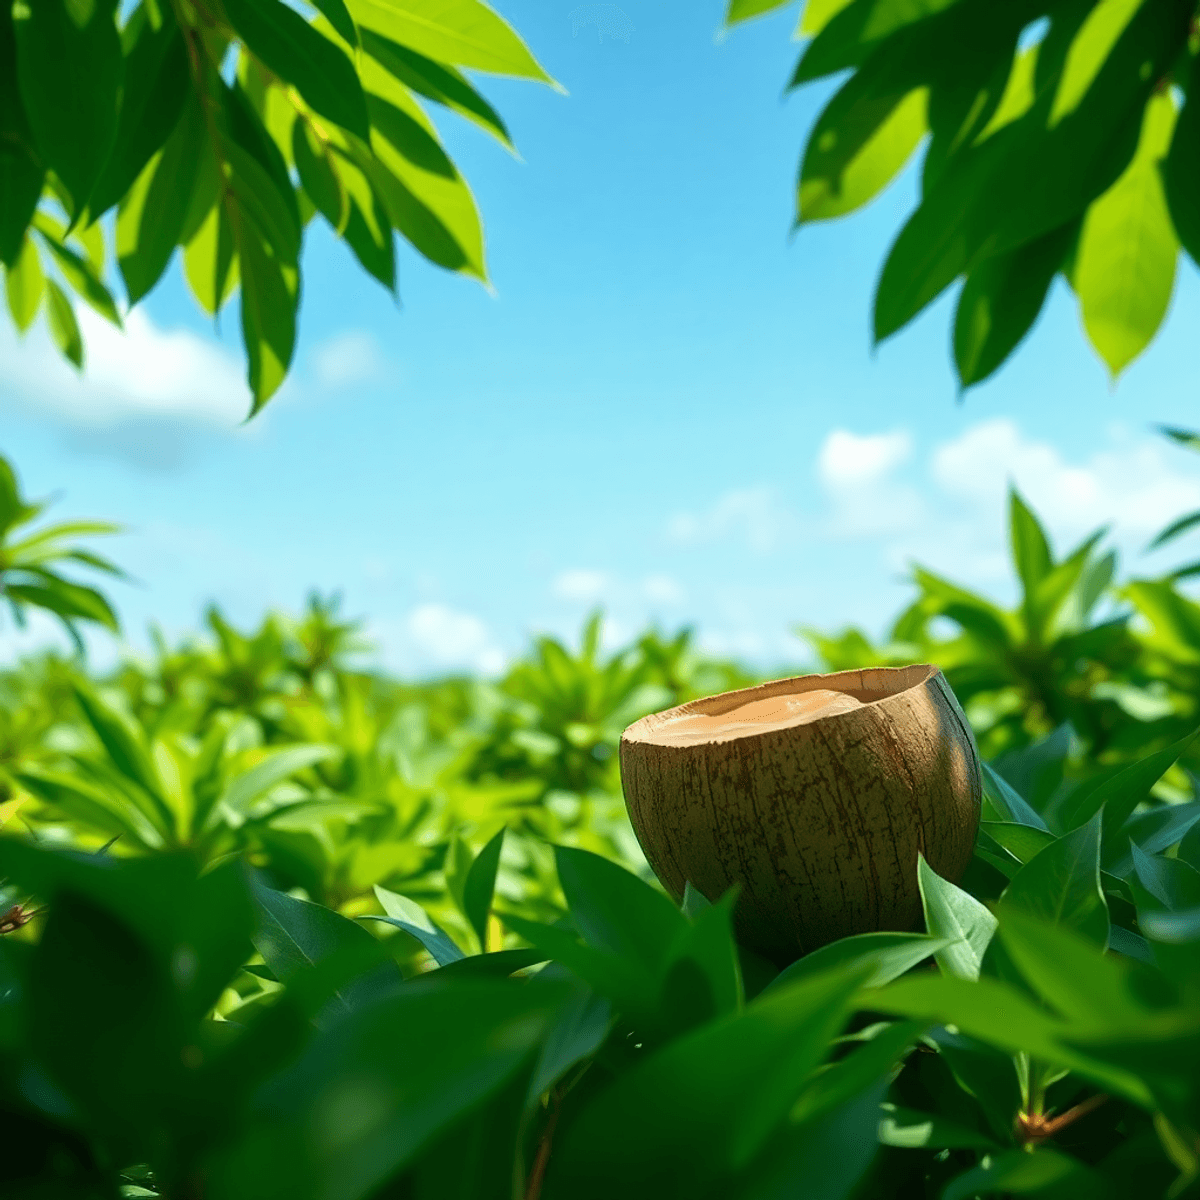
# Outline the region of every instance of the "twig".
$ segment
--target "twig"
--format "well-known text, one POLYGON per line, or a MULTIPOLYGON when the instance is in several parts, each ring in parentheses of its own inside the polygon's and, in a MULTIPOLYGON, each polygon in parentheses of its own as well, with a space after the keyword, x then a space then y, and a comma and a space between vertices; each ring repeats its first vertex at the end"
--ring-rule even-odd
POLYGON ((558 1088, 551 1091, 552 1110, 540 1138, 525 1194, 525 1200, 539 1200, 551 1151, 552 1143, 561 1105, 558 1088))
POLYGON ((1108 1094, 1098 1093, 1056 1117, 1048 1117, 1040 1113, 1019 1113, 1016 1121, 1018 1138, 1024 1144, 1038 1144, 1053 1137, 1062 1130, 1103 1105, 1109 1098, 1108 1094))

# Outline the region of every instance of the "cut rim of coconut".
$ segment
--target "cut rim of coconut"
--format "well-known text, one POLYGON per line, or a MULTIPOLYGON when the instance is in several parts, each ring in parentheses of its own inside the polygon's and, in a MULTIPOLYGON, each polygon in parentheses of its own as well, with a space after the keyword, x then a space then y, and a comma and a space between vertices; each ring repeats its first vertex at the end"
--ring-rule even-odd
POLYGON ((787 678, 702 698, 642 718, 626 729, 621 740, 674 748, 718 744, 791 729, 856 711, 923 685, 937 674, 938 667, 928 664, 914 664, 909 666, 868 668, 787 678))

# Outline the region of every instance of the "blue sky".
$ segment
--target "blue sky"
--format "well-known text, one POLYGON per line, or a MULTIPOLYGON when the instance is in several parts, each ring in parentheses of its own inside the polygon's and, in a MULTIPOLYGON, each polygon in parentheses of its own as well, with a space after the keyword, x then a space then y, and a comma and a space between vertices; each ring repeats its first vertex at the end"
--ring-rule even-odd
MULTIPOLYGON (((570 95, 508 80, 481 80, 513 131, 520 162, 470 126, 437 115, 449 148, 473 186, 486 223, 493 294, 401 250, 400 308, 316 225, 307 236, 301 337, 293 377, 261 417, 247 426, 235 303, 214 331, 188 296, 177 265, 120 337, 88 320, 90 368, 76 381, 36 331, 22 344, 0 326, 0 443, 33 494, 58 496, 57 515, 110 517, 128 529, 107 548, 139 581, 112 589, 135 647, 152 617, 173 633, 193 627, 209 599, 246 624, 272 606, 296 610, 310 587, 344 592, 347 611, 367 617, 383 662, 404 672, 497 668, 540 628, 570 635, 593 604, 604 604, 615 642, 649 622, 696 625, 703 645, 773 668, 805 659, 794 625, 883 627, 906 598, 905 565, 914 558, 997 596, 1010 591, 1003 549, 1004 488, 1011 477, 1034 499, 1061 548, 1106 520, 1133 573, 1162 566, 1139 551, 1161 524, 1200 502, 1200 460, 1153 435, 1154 422, 1194 424, 1198 276, 1184 267, 1164 333, 1114 388, 1084 340, 1071 295, 1060 287, 1030 339, 993 381, 958 402, 948 357, 949 298, 873 354, 867 337, 872 283, 889 241, 915 200, 911 172, 860 215, 789 234, 798 149, 827 92, 781 93, 796 54, 794 9, 720 37, 720 0, 623 0, 634 29, 627 44, 572 29, 573 0, 501 0, 499 6, 570 95)), ((27 644, 0 627, 11 652, 27 644)))

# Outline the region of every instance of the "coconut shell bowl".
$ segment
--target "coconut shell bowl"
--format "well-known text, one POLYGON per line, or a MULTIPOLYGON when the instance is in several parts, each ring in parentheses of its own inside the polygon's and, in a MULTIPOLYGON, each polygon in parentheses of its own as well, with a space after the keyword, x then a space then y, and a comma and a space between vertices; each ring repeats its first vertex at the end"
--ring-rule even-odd
POLYGON ((645 717, 625 730, 619 747, 622 782, 631 822, 653 871, 678 901, 687 882, 713 902, 736 885, 735 925, 740 942, 781 964, 844 936, 872 931, 920 929, 922 911, 917 874, 918 852, 940 876, 958 882, 971 859, 982 799, 980 762, 968 721, 939 670, 929 664, 801 676, 703 698, 645 717))

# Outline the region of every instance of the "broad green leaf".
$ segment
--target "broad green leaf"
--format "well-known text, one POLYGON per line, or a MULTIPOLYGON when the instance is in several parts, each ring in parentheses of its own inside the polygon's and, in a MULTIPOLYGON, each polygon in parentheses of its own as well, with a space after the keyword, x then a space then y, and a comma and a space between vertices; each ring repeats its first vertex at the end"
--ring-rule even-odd
POLYGON ((985 1160, 983 1164, 971 1169, 952 1180, 942 1193, 942 1200, 969 1200, 973 1197, 1002 1194, 1010 1195, 1043 1194, 1045 1190, 1068 1182, 1079 1183, 1086 1181, 1090 1188, 1100 1188, 1102 1184, 1098 1176, 1074 1158, 1052 1149, 1038 1148, 1031 1152, 1020 1149, 1010 1150, 985 1160))
POLYGON ((1185 861, 1164 858, 1146 853, 1135 843, 1130 841, 1130 850, 1138 880, 1149 893, 1169 910, 1178 911, 1200 906, 1200 872, 1185 861))
POLYGON ((685 882, 684 891, 680 907, 682 912, 691 919, 695 919, 700 913, 711 907, 711 902, 700 892, 692 886, 690 882, 685 882))
POLYGON ((954 977, 919 974, 896 981, 885 988, 871 991, 864 996, 864 1003, 870 1010, 959 1028, 961 1032, 1009 1053, 1024 1052, 1051 1064, 1075 1070, 1085 1077, 1140 1104, 1150 1104, 1150 1092, 1133 1072, 1106 1063, 1059 1040, 1071 1032, 1071 1026, 1062 1023, 1009 984, 986 976, 974 981, 954 977))
POLYGON ((789 5, 794 0, 729 0, 725 16, 725 25, 731 26, 789 5))
POLYGON ((468 79, 458 71, 365 29, 362 36, 363 49, 402 84, 413 91, 456 112, 489 132, 508 148, 513 149, 508 129, 499 114, 474 88, 468 79))
MULTIPOLYGON (((184 237, 189 224, 195 219, 195 231, 185 244, 184 257, 185 276, 194 296, 205 312, 215 315, 233 293, 238 281, 239 265, 235 252, 234 239, 225 204, 217 200, 214 187, 213 203, 196 219, 194 205, 185 224, 184 237)), ((198 170, 205 172, 206 163, 202 162, 198 170)))
POLYGON ((982 775, 985 800, 991 804, 1003 821, 1016 823, 1044 830, 1046 826, 1041 816, 989 763, 982 762, 982 775))
POLYGON ((1157 331, 1167 311, 1173 289, 1179 244, 1168 210, 1159 167, 1169 148, 1176 115, 1175 103, 1169 91, 1150 99, 1137 152, 1123 175, 1090 206, 1082 226, 1071 275, 1088 336, 1114 377, 1145 348, 1157 331))
POLYGON ((548 83, 552 82, 513 29, 489 7, 478 0, 347 0, 350 11, 360 28, 371 30, 438 62, 500 74, 527 78, 548 83))
POLYGON ((69 0, 20 0, 12 9, 17 48, 17 76, 24 107, 44 164, 53 170, 69 194, 73 214, 80 214, 107 160, 116 135, 124 63, 115 17, 116 0, 90 0, 89 4, 69 0))
POLYGON ((338 34, 349 47, 354 48, 359 45, 359 33, 345 4, 344 0, 313 0, 314 5, 330 23, 338 34))
POLYGON ((731 892, 716 903, 696 912, 678 933, 669 953, 669 962, 663 984, 662 1006, 666 1010, 665 1017, 675 1032, 740 1009, 743 1001, 743 986, 732 917, 735 895, 731 892))
POLYGON ((41 608, 61 618, 81 654, 83 647, 73 623, 77 619, 96 622, 117 633, 120 629, 119 620, 106 598, 95 589, 82 585, 71 583, 60 577, 44 572, 49 577, 41 584, 5 584, 4 597, 15 604, 41 608))
POLYGON ((931 938, 948 943, 934 953, 943 975, 966 979, 978 979, 982 961, 997 924, 995 917, 974 897, 938 875, 928 865, 921 854, 918 861, 918 877, 927 928, 931 938))
POLYGON ((349 215, 348 199, 326 143, 318 136, 308 119, 299 119, 293 124, 292 156, 303 188, 315 207, 336 231, 342 233, 349 215))
POLYGON ((336 747, 317 744, 305 744, 295 746, 274 748, 254 766, 230 779, 225 786, 209 819, 209 825, 223 823, 232 828, 238 828, 248 819, 253 803, 276 785, 319 762, 325 761, 337 755, 336 747))
POLYGON ((492 905, 496 879, 506 829, 502 827, 482 849, 468 870, 463 889, 462 905, 463 911, 478 936, 481 949, 487 950, 487 927, 492 905))
POLYGON ((1049 116, 1050 127, 1059 123, 1063 117, 1077 109, 1121 35, 1143 0, 1100 0, 1088 14, 1071 41, 1058 82, 1049 116))
POLYGON ((405 931, 420 941, 440 966, 444 966, 464 958, 463 952, 441 928, 436 925, 420 905, 408 898, 377 885, 374 889, 376 897, 386 913, 386 918, 366 913, 363 919, 370 919, 390 924, 405 931))
POLYGON ((1015 488, 1010 486, 1009 496, 1010 508, 1010 539, 1012 559, 1023 588, 1025 599, 1024 606, 1028 615, 1031 600, 1039 585, 1049 573, 1053 565, 1053 559, 1047 538, 1036 516, 1025 503, 1015 488))
POLYGON ((340 181, 349 199, 349 210, 342 236, 353 252, 361 265, 389 291, 394 291, 396 283, 395 252, 393 229, 386 212, 367 176, 357 165, 342 155, 336 153, 332 158, 340 181))
POLYGON ((980 825, 981 831, 986 833, 1022 864, 1026 863, 1058 839, 1046 829, 1013 822, 1001 822, 983 821, 980 825))
POLYGON ((198 105, 189 103, 162 150, 154 155, 122 200, 118 212, 116 238, 118 261, 131 306, 135 304, 153 288, 161 277, 183 235, 199 163, 203 156, 203 116, 198 105))
POLYGON ((1075 793, 1061 815, 1064 827, 1071 828, 1088 821, 1103 808, 1105 836, 1109 839, 1124 826, 1136 807, 1146 799, 1152 787, 1190 746, 1200 729, 1164 749, 1139 760, 1093 789, 1075 793))
POLYGON ((342 1010, 350 1010, 371 1000, 401 983, 402 977, 395 963, 383 960, 385 951, 365 929, 328 908, 292 897, 268 887, 256 878, 253 887, 257 916, 253 939, 254 946, 277 978, 286 984, 310 969, 341 954, 361 955, 371 969, 336 988, 333 999, 342 1010))
POLYGON ((151 850, 161 850, 164 846, 164 836, 137 806, 125 803, 120 795, 92 785, 80 776, 31 768, 15 776, 22 786, 44 803, 61 812, 67 817, 108 836, 119 836, 136 846, 151 850))
POLYGON ((1149 1011, 1137 1001, 1129 986, 1130 971, 1127 964, 1104 954, 1091 942, 1069 929, 1059 927, 1002 904, 999 909, 1000 921, 999 937, 1010 957, 1034 991, 1074 1024, 1110 1028, 1134 1028, 1146 1019, 1149 1011))
POLYGON ((23 237, 42 191, 44 169, 38 160, 17 81, 16 48, 11 5, 4 4, 0 6, 0 262, 9 268, 13 267, 21 250, 23 237))
POLYGON ((1139 922, 1148 937, 1156 941, 1171 944, 1191 943, 1200 941, 1200 906, 1191 909, 1174 912, 1146 912, 1140 915, 1139 922))
POLYGON ((881 69, 872 70, 875 59, 854 75, 831 100, 818 119, 806 147, 798 189, 797 222, 836 218, 860 207, 881 191, 903 167, 926 132, 927 89, 913 87, 903 59, 883 58, 881 69))
MULTIPOLYGON (((1192 54, 1188 68, 1186 99, 1176 122, 1169 151, 1162 165, 1162 178, 1165 196, 1175 234, 1194 262, 1200 262, 1200 58, 1192 54)), ((1187 437, 1195 437, 1186 430, 1164 430, 1170 436, 1187 446, 1187 437)), ((1164 541, 1168 535, 1160 535, 1159 542, 1164 541)))
POLYGON ((874 970, 865 980, 863 987, 880 987, 894 980, 930 957, 952 946, 956 939, 948 937, 932 937, 924 934, 897 932, 873 932, 840 939, 806 955, 783 970, 764 990, 770 992, 797 980, 838 967, 858 969, 868 965, 874 970))
POLYGON ((161 796, 161 783, 140 732, 129 719, 105 702, 89 688, 77 683, 74 687, 75 698, 86 720, 114 765, 123 775, 153 796, 161 796))
POLYGON ((943 1116, 919 1111, 885 1102, 881 1107, 883 1114, 878 1127, 878 1137, 881 1144, 904 1149, 996 1149, 996 1143, 990 1138, 976 1130, 943 1116))
POLYGON ((743 1012, 706 1025, 675 1040, 618 1078, 577 1117, 554 1148, 546 1190, 552 1196, 610 1197, 634 1178, 645 1193, 668 1197, 720 1194, 721 1182, 752 1161, 785 1118, 811 1072, 846 1019, 847 1005, 858 981, 853 973, 836 972, 804 980, 752 1003, 743 1012))
MULTIPOLYGON (((311 1042, 307 1051, 272 1078, 255 1101, 255 1119, 211 1167, 212 1191, 231 1200, 295 1200, 304 1195, 346 1200, 382 1194, 398 1182, 407 1189, 411 1176, 400 1175, 450 1130, 462 1133, 466 1119, 512 1083, 510 1099, 520 1114, 528 1065, 571 993, 566 986, 537 981, 518 987, 507 981, 437 979, 410 981, 388 996, 342 1017, 311 1042)), ((470 1157, 459 1136, 443 1152, 470 1157)), ((444 1194, 423 1189, 422 1196, 444 1194)))
POLYGON ((555 850, 559 881, 568 903, 572 922, 588 943, 653 973, 663 966, 674 942, 686 925, 686 920, 665 895, 616 864, 590 852, 559 846, 555 850))
MULTIPOLYGON (((1143 104, 1180 50, 1184 21, 1178 13, 1167 19, 1156 6, 1143 5, 1126 28, 1078 107, 1052 128, 1045 127, 1046 105, 1041 98, 1026 114, 954 156, 899 234, 884 265, 876 295, 874 321, 877 342, 901 328, 956 279, 988 257, 1014 249, 1075 219, 1122 175, 1137 149, 1143 104)), ((845 18, 855 14, 857 4, 830 23, 809 53, 845 18)))
POLYGON ((68 283, 90 307, 119 328, 123 325, 120 315, 112 296, 97 274, 89 261, 70 247, 63 244, 54 237, 46 235, 41 223, 35 219, 35 225, 57 266, 68 283))
POLYGON ((20 250, 13 265, 6 270, 5 276, 6 294, 9 310, 18 329, 24 332, 31 326, 40 307, 45 287, 45 281, 39 254, 33 240, 26 235, 22 238, 20 250))
POLYGON ((51 335, 62 354, 78 368, 82 368, 84 355, 82 336, 70 301, 53 278, 46 281, 46 314, 51 335))
POLYGON ((581 987, 571 1001, 562 1011, 541 1048, 528 1089, 529 1101, 534 1102, 545 1093, 575 1065, 596 1052, 605 1040, 613 1024, 612 1008, 607 1000, 581 987))
POLYGON ((189 68, 183 39, 177 21, 169 18, 155 24, 143 3, 133 11, 121 35, 125 46, 125 63, 119 119, 113 148, 88 204, 93 220, 121 200, 155 155, 162 148, 180 120, 189 91, 189 68))
POLYGON ((955 309, 953 348, 960 385, 965 388, 984 380, 1000 367, 1033 326, 1041 310, 1050 286, 1076 233, 1075 226, 1067 224, 1006 253, 987 257, 969 271, 955 309))
POLYGON ((406 111, 373 95, 367 96, 372 124, 371 145, 377 161, 369 165, 371 180, 385 206, 392 224, 427 258, 448 270, 463 271, 486 280, 482 226, 471 191, 426 127, 426 120, 414 104, 406 111))
POLYGON ((241 324, 248 362, 247 378, 254 400, 251 415, 255 414, 282 384, 294 355, 296 332, 296 311, 299 300, 298 281, 295 268, 279 263, 256 233, 243 226, 237 245, 241 279, 241 324))
POLYGON ((367 113, 358 76, 350 60, 338 45, 321 34, 293 9, 278 0, 226 0, 225 9, 235 30, 252 53, 284 82, 293 85, 313 111, 365 139, 369 136, 367 113))
POLYGON ((1021 868, 1002 895, 1002 904, 1073 930, 1102 948, 1107 944, 1109 916, 1100 882, 1101 815, 1097 814, 1089 823, 1074 830, 1041 851, 1021 868))
POLYGON ((808 37, 815 37, 830 21, 853 0, 806 0, 799 27, 799 34, 808 37))

